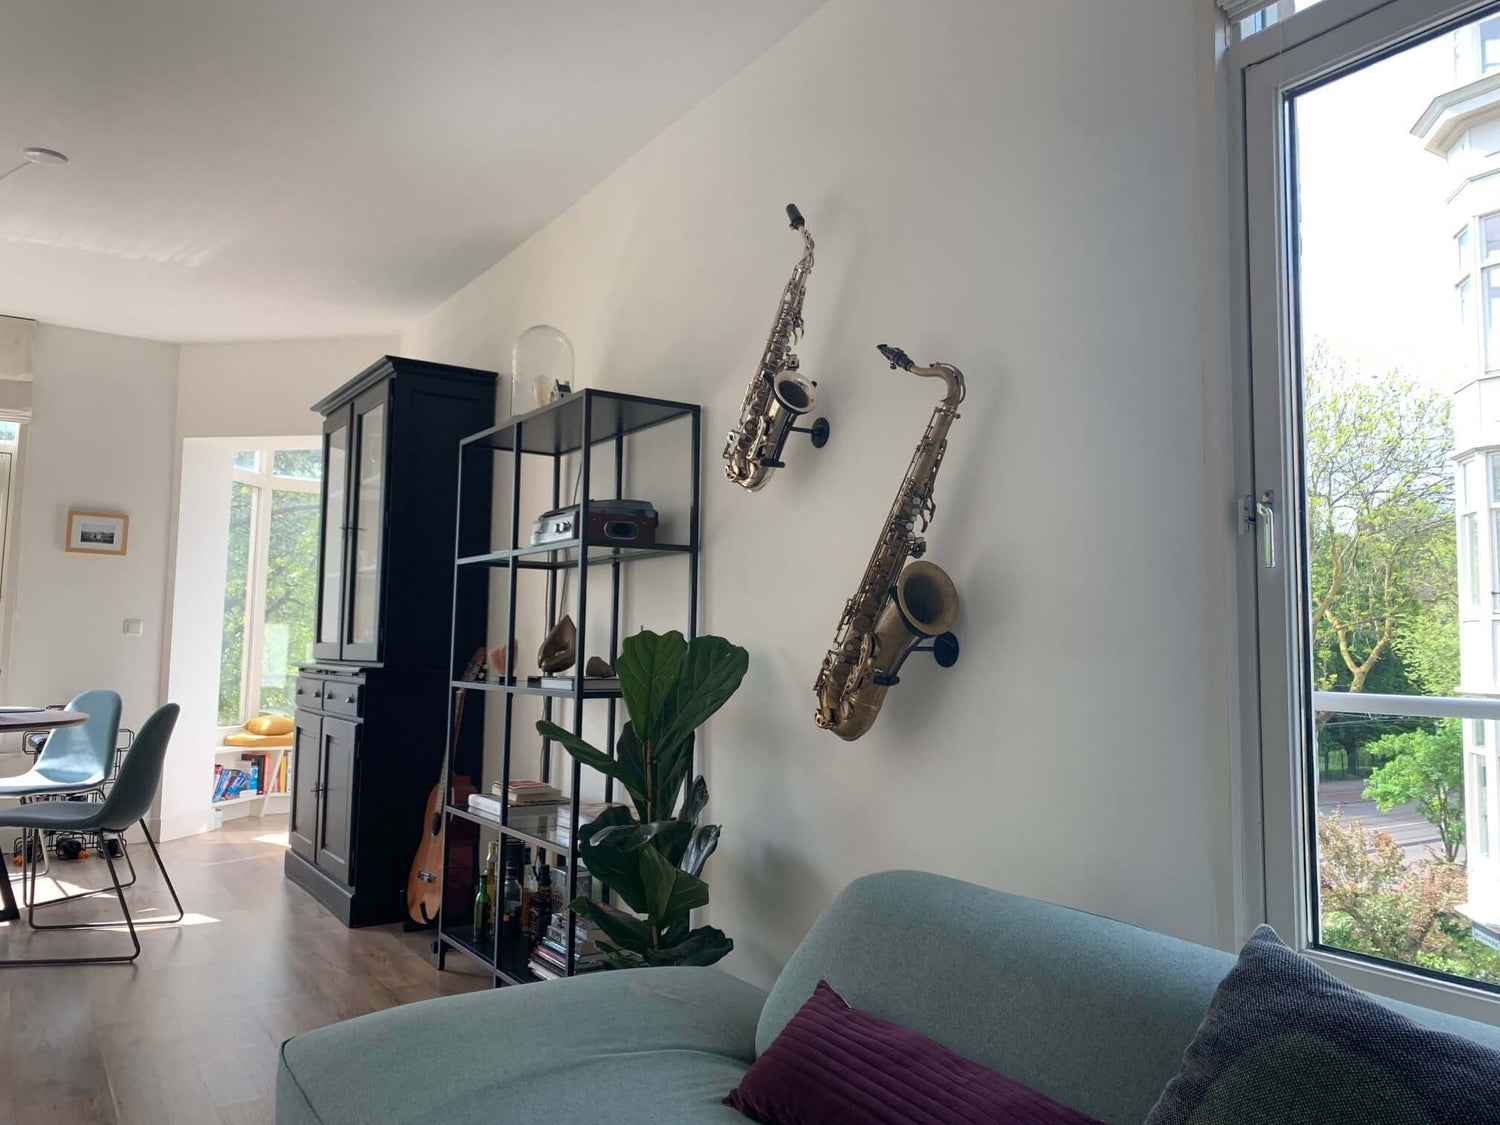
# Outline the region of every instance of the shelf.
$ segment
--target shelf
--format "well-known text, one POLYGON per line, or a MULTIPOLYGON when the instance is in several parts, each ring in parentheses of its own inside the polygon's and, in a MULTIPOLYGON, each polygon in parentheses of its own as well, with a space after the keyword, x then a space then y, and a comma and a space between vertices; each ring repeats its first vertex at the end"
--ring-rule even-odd
MULTIPOLYGON (((510 685, 485 681, 473 681, 455 680, 450 682, 450 686, 456 689, 485 691, 524 695, 545 696, 557 698, 570 699, 575 697, 575 690, 565 688, 547 688, 529 685, 522 681, 510 685)), ((583 699, 618 699, 622 697, 621 689, 617 688, 606 689, 586 688, 583 692, 583 699)))
MULTIPOLYGON (((458 566, 516 567, 520 569, 557 570, 578 565, 581 543, 576 538, 535 546, 529 546, 457 558, 458 566)), ((662 543, 636 547, 592 543, 587 546, 587 563, 591 566, 607 563, 691 553, 692 547, 687 545, 662 543)))
POLYGON ((256 800, 260 800, 275 794, 251 793, 242 793, 235 797, 211 802, 211 806, 216 808, 229 806, 256 800))
POLYGON ((479 826, 525 842, 535 848, 540 848, 562 855, 569 854, 570 844, 557 836, 555 822, 544 831, 539 823, 541 817, 535 811, 525 810, 519 813, 512 809, 512 817, 517 819, 511 824, 502 826, 497 820, 479 814, 470 809, 457 806, 450 803, 445 806, 449 813, 479 826))
POLYGON ((438 937, 447 944, 465 954, 483 966, 494 971, 495 965, 487 949, 482 948, 475 942, 473 924, 442 928, 438 937))
POLYGON ((583 408, 586 399, 590 402, 591 420, 588 441, 590 445, 635 433, 678 418, 697 415, 699 408, 692 404, 584 388, 557 401, 470 436, 462 442, 462 449, 478 448, 509 452, 515 448, 515 428, 519 423, 522 431, 521 452, 554 456, 577 451, 583 446, 583 408))

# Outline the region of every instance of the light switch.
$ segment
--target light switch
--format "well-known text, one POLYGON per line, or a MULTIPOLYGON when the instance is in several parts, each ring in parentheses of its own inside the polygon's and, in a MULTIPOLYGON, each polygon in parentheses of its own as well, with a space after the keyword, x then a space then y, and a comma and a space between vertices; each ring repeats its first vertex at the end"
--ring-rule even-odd
POLYGON ((134 618, 128 618, 123 620, 123 634, 130 636, 143 636, 143 626, 142 619, 134 618))

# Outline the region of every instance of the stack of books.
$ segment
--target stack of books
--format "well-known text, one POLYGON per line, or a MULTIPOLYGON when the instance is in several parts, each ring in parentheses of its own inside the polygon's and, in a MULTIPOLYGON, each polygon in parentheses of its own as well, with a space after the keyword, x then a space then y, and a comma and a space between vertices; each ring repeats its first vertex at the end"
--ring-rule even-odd
POLYGON ((498 823, 501 818, 502 794, 513 810, 526 810, 528 814, 525 824, 516 821, 516 827, 541 835, 551 828, 550 817, 557 809, 564 806, 567 799, 558 788, 546 783, 530 780, 513 780, 503 795, 500 783, 493 783, 490 794, 472 792, 467 799, 468 807, 475 814, 498 823))
POLYGON ((238 798, 248 788, 252 787, 254 779, 251 771, 218 765, 214 765, 215 777, 212 802, 217 803, 238 798))
MULTIPOLYGON (((519 806, 531 807, 562 804, 565 799, 561 791, 553 785, 539 781, 522 779, 510 781, 504 792, 508 804, 514 807, 519 806)), ((497 796, 501 795, 501 784, 497 782, 492 785, 492 792, 497 796)))
MULTIPOLYGON (((543 979, 556 979, 566 975, 566 928, 567 912, 554 915, 546 934, 533 950, 528 967, 543 979)), ((575 944, 576 973, 595 971, 607 967, 607 958, 595 943, 600 931, 585 918, 575 920, 575 944)))

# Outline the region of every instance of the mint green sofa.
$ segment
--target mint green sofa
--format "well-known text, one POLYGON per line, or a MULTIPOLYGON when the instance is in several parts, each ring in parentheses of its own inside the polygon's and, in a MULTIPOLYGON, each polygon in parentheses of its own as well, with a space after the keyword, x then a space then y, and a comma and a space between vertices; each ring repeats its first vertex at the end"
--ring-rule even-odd
MULTIPOLYGON (((375 1013, 292 1038, 283 1045, 277 1087, 277 1125, 327 1125, 606 1122, 615 1125, 745 1121, 719 1102, 824 978, 853 1005, 928 1035, 972 1059, 1109 1123, 1139 1125, 1178 1065, 1218 982, 1234 962, 1233 956, 1111 920, 929 874, 897 871, 861 878, 845 890, 814 925, 768 994, 712 968, 643 969, 432 1000, 375 1013)), ((1500 1047, 1500 1029, 1393 1003, 1418 1021, 1500 1047)))

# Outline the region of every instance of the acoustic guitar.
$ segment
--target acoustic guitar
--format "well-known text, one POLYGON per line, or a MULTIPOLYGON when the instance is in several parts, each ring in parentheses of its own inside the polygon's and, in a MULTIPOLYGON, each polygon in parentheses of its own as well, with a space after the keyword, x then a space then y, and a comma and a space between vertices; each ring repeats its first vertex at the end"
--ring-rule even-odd
MULTIPOLYGON (((431 789, 425 807, 423 835, 411 865, 406 892, 407 910, 412 922, 425 926, 436 922, 442 896, 444 833, 443 800, 444 783, 440 772, 439 780, 431 789)), ((480 648, 466 667, 462 679, 467 682, 477 681, 486 659, 485 649, 480 648)), ((454 712, 453 745, 457 745, 462 726, 466 689, 458 689, 454 712)), ((475 787, 469 778, 458 776, 453 783, 455 801, 465 801, 475 787)), ((454 856, 455 863, 473 862, 462 857, 454 856)))

